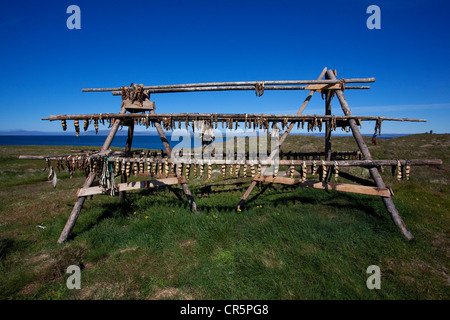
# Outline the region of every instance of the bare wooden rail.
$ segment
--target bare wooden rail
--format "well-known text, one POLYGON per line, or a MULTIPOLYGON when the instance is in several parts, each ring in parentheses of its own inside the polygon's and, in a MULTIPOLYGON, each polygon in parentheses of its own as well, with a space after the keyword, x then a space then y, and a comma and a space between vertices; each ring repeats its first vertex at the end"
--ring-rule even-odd
MULTIPOLYGON (((231 90, 255 90, 255 85, 264 84, 264 91, 271 87, 265 87, 268 86, 298 85, 321 84, 339 84, 344 82, 347 83, 370 83, 375 82, 375 78, 371 77, 372 78, 355 78, 331 80, 289 80, 251 81, 229 82, 192 83, 188 84, 162 85, 146 86, 142 88, 151 92, 154 90, 171 90, 195 89, 191 91, 210 91, 231 90), (242 86, 246 86, 249 88, 242 89, 242 86), (205 87, 209 89, 205 90, 205 87)), ((122 87, 116 87, 114 88, 92 88, 82 89, 82 92, 103 92, 114 91, 118 92, 121 91, 122 87)), ((304 87, 301 89, 298 87, 279 87, 275 90, 299 90, 311 90, 304 87)), ((163 92, 175 92, 173 91, 160 91, 163 92)), ((345 86, 347 90, 349 87, 345 86)), ((273 86, 271 90, 274 90, 273 86)))

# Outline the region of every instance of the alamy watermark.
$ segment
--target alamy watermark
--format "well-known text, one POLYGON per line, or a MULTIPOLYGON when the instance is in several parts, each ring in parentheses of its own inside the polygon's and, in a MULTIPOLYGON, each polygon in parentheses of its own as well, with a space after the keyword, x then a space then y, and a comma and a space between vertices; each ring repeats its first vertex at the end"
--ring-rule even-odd
POLYGON ((371 5, 367 8, 366 12, 367 14, 371 14, 368 18, 366 22, 366 24, 367 28, 371 30, 374 29, 381 29, 381 10, 379 6, 375 5, 371 5))
POLYGON ((75 265, 70 265, 67 269, 66 273, 71 274, 68 278, 66 282, 66 285, 68 289, 81 289, 81 271, 79 266, 75 265))
POLYGON ((81 10, 79 6, 75 5, 69 5, 71 6, 67 7, 66 13, 71 15, 67 18, 66 23, 66 25, 69 30, 77 29, 81 29, 81 10))
POLYGON ((381 271, 379 266, 375 265, 372 265, 367 268, 366 272, 367 274, 371 274, 367 279, 366 284, 367 288, 371 290, 376 289, 381 289, 381 271))

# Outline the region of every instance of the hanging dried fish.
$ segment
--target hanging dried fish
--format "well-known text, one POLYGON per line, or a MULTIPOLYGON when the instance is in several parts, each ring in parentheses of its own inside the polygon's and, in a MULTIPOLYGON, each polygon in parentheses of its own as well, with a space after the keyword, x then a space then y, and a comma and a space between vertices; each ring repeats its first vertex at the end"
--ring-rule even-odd
POLYGON ((169 175, 169 166, 168 159, 167 155, 164 159, 164 167, 165 177, 167 178, 169 175))
POLYGON ((115 173, 118 174, 120 170, 120 162, 118 158, 117 158, 115 162, 115 173))
POLYGON ((124 158, 122 160, 121 173, 124 174, 126 173, 126 162, 124 158))
POLYGON ((74 125, 77 138, 79 135, 80 130, 79 127, 79 120, 74 120, 74 125))
POLYGON ((139 160, 139 171, 140 173, 144 173, 144 160, 145 159, 141 158, 139 160))
POLYGON ((234 166, 233 165, 229 165, 229 172, 230 176, 233 176, 234 166))
POLYGON ((190 164, 186 164, 185 167, 185 172, 186 180, 189 180, 190 172, 190 164))
POLYGON ((204 169, 204 164, 202 163, 200 164, 199 165, 199 169, 200 167, 199 173, 200 179, 203 175, 204 169))
MULTIPOLYGON (((161 176, 162 176, 162 164, 163 166, 162 162, 159 162, 158 162, 158 175, 161 176)), ((159 160, 161 161, 163 159, 159 160)))
POLYGON ((151 165, 150 158, 147 157, 146 160, 147 168, 147 172, 150 176, 151 174, 151 165))
POLYGON ((326 176, 327 168, 326 164, 324 160, 322 160, 321 163, 322 168, 321 175, 321 181, 325 182, 326 176))
POLYGON ((193 167, 193 172, 194 178, 197 178, 197 175, 198 167, 194 162, 193 167))
POLYGON ((397 179, 399 182, 402 178, 402 167, 399 160, 397 160, 397 179))
POLYGON ((305 182, 307 177, 307 171, 306 162, 303 160, 301 167, 301 182, 305 182))
POLYGON ((182 175, 182 170, 183 166, 182 163, 178 163, 176 166, 177 174, 178 177, 181 177, 182 175))
POLYGON ((314 159, 312 162, 312 175, 316 175, 317 171, 317 167, 316 162, 314 159))
POLYGON ((260 176, 261 174, 261 164, 258 164, 257 174, 260 176))
POLYGON ((251 177, 254 178, 255 176, 255 168, 254 164, 251 164, 250 167, 251 177))
POLYGON ((244 164, 243 169, 243 176, 244 178, 247 177, 247 172, 248 168, 247 164, 244 164))
POLYGON ((237 164, 235 168, 235 177, 238 178, 239 178, 240 168, 240 164, 237 164))
POLYGON ((339 167, 337 161, 336 162, 335 160, 334 165, 335 181, 337 181, 339 177, 339 167))
POLYGON ((208 180, 209 178, 210 180, 212 171, 212 167, 211 163, 208 163, 207 178, 208 180))
POLYGON ((89 122, 86 118, 84 121, 84 126, 83 124, 84 131, 87 131, 89 124, 89 122))
POLYGON ((126 164, 126 176, 129 177, 130 175, 131 164, 128 160, 126 164))
POLYGON ((137 161, 134 161, 133 164, 133 175, 137 175, 138 173, 138 165, 137 161))
POLYGON ((294 176, 294 172, 295 168, 293 164, 293 161, 289 168, 289 174, 290 178, 293 178, 294 176))
POLYGON ((94 124, 96 135, 98 132, 98 127, 99 129, 98 124, 98 120, 96 117, 94 120, 94 124))
POLYGON ((222 178, 226 178, 226 165, 224 164, 222 164, 221 169, 222 174, 222 178))
POLYGON ((66 131, 67 129, 67 127, 66 120, 61 120, 61 124, 62 124, 63 131, 66 131))
POLYGON ((408 180, 409 182, 410 178, 410 166, 408 162, 405 165, 405 170, 406 180, 408 180))

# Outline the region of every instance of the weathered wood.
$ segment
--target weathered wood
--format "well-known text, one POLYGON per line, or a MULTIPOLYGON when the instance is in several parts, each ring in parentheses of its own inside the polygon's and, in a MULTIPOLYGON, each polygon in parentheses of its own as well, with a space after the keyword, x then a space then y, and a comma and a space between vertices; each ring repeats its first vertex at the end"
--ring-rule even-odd
MULTIPOLYGON (((124 151, 126 155, 127 154, 131 151, 132 142, 134 133, 134 122, 128 126, 127 139, 125 149, 124 151)), ((120 191, 119 196, 119 201, 122 202, 124 201, 126 196, 126 192, 124 191, 120 191)), ((121 181, 122 183, 126 183, 127 181, 127 176, 125 172, 122 172, 121 175, 121 181)))
MULTIPOLYGON (((159 93, 171 93, 194 92, 200 92, 223 91, 255 91, 255 86, 213 86, 211 87, 197 87, 179 88, 157 89, 148 89, 148 93, 152 94, 159 93)), ((268 86, 264 85, 264 91, 279 90, 309 90, 308 86, 268 86)), ((370 86, 346 86, 345 89, 348 90, 356 90, 354 89, 365 90, 370 89, 370 86)), ((121 91, 112 91, 112 95, 117 96, 123 95, 121 91)), ((331 86, 335 90, 343 86, 336 84, 331 86)), ((320 88, 325 85, 317 85, 316 84, 317 88, 320 88)), ((320 91, 320 89, 315 89, 315 91, 320 91)))
MULTIPOLYGON (((58 243, 62 243, 66 241, 76 222, 78 218, 80 213, 86 197, 78 197, 78 198, 74 206, 67 222, 58 240, 58 243)), ((104 151, 109 148, 116 134, 120 124, 120 120, 116 120, 113 125, 100 151, 104 151)), ((87 188, 90 187, 95 179, 95 173, 90 173, 88 177, 83 184, 83 188, 87 188)), ((122 107, 120 114, 122 114, 127 111, 122 107)))
POLYGON ((425 122, 428 120, 422 119, 400 118, 373 116, 343 115, 345 116, 329 115, 303 115, 299 114, 295 115, 287 114, 238 114, 216 113, 157 113, 135 113, 119 114, 115 113, 93 114, 65 115, 51 115, 46 118, 42 118, 42 120, 56 121, 57 120, 74 120, 107 119, 140 119, 152 121, 163 121, 166 117, 174 121, 211 120, 213 116, 213 121, 224 121, 230 119, 234 121, 242 122, 257 119, 255 120, 265 119, 270 122, 278 122, 286 119, 291 122, 310 121, 320 119, 324 122, 335 120, 341 125, 346 125, 350 119, 355 119, 363 121, 375 121, 379 120, 386 121, 417 122, 425 122))
POLYGON ((302 187, 309 187, 317 189, 339 191, 362 194, 378 196, 385 197, 390 197, 391 194, 388 188, 384 188, 349 184, 314 181, 306 181, 304 182, 300 179, 284 177, 258 176, 256 176, 254 180, 263 182, 268 183, 275 183, 289 185, 294 185, 302 187))
MULTIPOLYGON (((402 165, 421 166, 439 166, 443 164, 442 159, 398 159, 394 160, 324 160, 325 165, 332 166, 336 163, 340 166, 345 167, 364 167, 368 168, 372 167, 389 166, 396 166, 398 162, 402 165)), ((273 160, 246 160, 236 159, 232 160, 226 159, 195 159, 195 163, 200 164, 223 165, 221 164, 235 165, 239 164, 243 165, 260 164, 264 166, 268 166, 274 164, 273 160)), ((278 160, 278 164, 281 166, 286 166, 293 165, 298 166, 304 163, 308 166, 312 165, 314 162, 319 166, 322 162, 318 160, 278 160)), ((108 160, 113 161, 124 159, 129 162, 139 162, 141 158, 110 156, 108 160)), ((163 163, 163 157, 159 156, 157 157, 152 157, 154 162, 163 163)), ((193 165, 194 159, 186 160, 179 160, 184 164, 188 163, 193 165)), ((173 160, 169 158, 167 163, 173 163, 173 160)), ((146 161, 148 158, 142 158, 146 161)))
MULTIPOLYGON (((325 160, 330 161, 331 159, 331 139, 332 125, 330 122, 326 122, 325 125, 325 160)), ((332 114, 331 109, 331 101, 333 96, 333 92, 329 91, 325 91, 325 115, 330 115, 332 114)), ((330 166, 327 170, 327 175, 326 173, 325 181, 330 181, 331 177, 331 168, 330 166)), ((326 79, 328 79, 328 77, 326 74, 326 79)))
MULTIPOLYGON (((186 183, 186 179, 183 177, 178 178, 177 176, 172 178, 168 178, 158 179, 146 181, 141 181, 126 183, 121 183, 117 185, 118 191, 121 192, 143 189, 151 188, 160 187, 178 184, 186 183)), ((78 197, 84 196, 88 196, 98 194, 104 194, 104 189, 100 186, 96 186, 94 187, 80 188, 77 193, 78 197)))
MULTIPOLYGON (((386 208, 395 224, 399 229, 404 236, 409 240, 413 239, 413 236, 406 226, 395 206, 395 205, 390 197, 382 197, 384 203, 386 208)), ((369 150, 360 132, 355 120, 351 119, 349 121, 352 133, 360 149, 365 160, 371 160, 372 158, 369 150)), ((345 115, 350 116, 352 115, 350 109, 342 91, 340 90, 335 90, 336 95, 344 112, 345 115)), ((376 167, 369 169, 369 171, 378 188, 384 188, 386 187, 376 167)), ((326 72, 330 79, 336 79, 334 74, 329 70, 326 72)))
MULTIPOLYGON (((159 89, 179 89, 186 88, 209 87, 246 86, 252 86, 253 91, 256 84, 262 83, 266 86, 273 85, 296 85, 319 84, 336 84, 341 83, 342 79, 339 80, 288 80, 252 81, 230 82, 220 82, 200 83, 180 84, 170 85, 166 85, 144 86, 143 89, 148 91, 159 89)), ((117 91, 121 91, 122 87, 117 87, 113 88, 92 88, 82 89, 82 92, 100 92, 117 91)), ((375 78, 359 78, 345 79, 345 83, 370 83, 375 81, 375 78)))

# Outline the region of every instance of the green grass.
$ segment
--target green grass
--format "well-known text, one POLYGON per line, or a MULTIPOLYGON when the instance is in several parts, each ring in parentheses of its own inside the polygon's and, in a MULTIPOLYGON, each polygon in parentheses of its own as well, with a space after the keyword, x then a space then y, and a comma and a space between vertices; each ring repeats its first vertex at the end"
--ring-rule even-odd
MULTIPOLYGON (((17 160, 20 154, 58 154, 70 152, 71 147, 0 146, 0 299, 446 299, 450 299, 449 258, 449 135, 417 135, 379 141, 378 146, 369 146, 375 158, 440 158, 444 160, 442 168, 412 167, 411 181, 396 182, 387 169, 382 177, 395 191, 394 201, 405 222, 416 238, 412 241, 405 240, 392 222, 379 198, 368 196, 274 185, 263 185, 261 189, 255 188, 241 212, 236 212, 235 207, 251 179, 222 178, 216 173, 210 180, 190 179, 189 185, 200 211, 191 213, 180 186, 128 193, 124 204, 109 196, 97 196, 87 200, 69 241, 59 246, 56 242, 74 203, 76 190, 82 185, 84 177, 80 174, 71 179, 64 173, 57 174, 60 179, 55 190, 48 181, 43 161, 17 160), (82 290, 66 289, 67 267, 75 263, 82 268, 82 290), (366 286, 366 268, 377 264, 381 270, 381 290, 369 290, 366 286)), ((286 140, 285 151, 313 151, 323 148, 323 139, 315 137, 293 136, 286 140)), ((333 147, 337 150, 354 150, 355 146, 351 138, 333 138, 333 147)))

